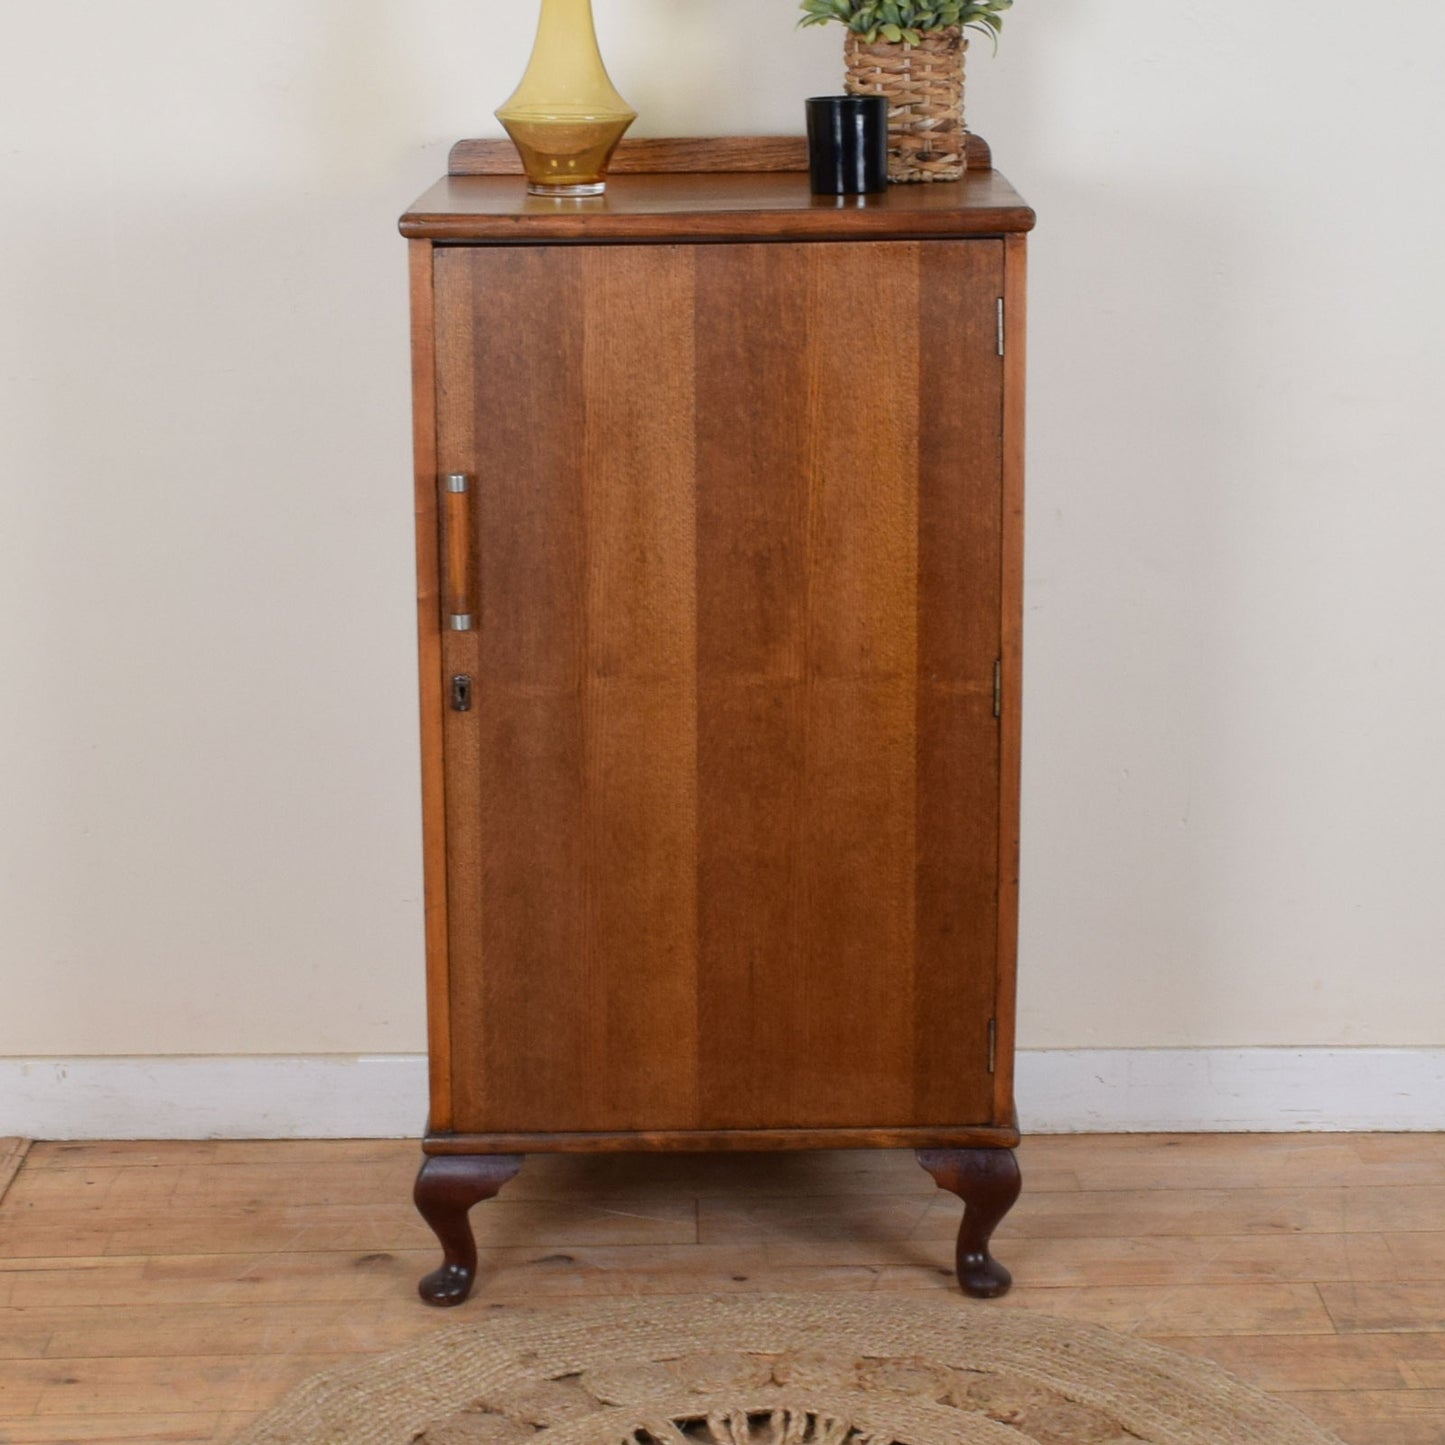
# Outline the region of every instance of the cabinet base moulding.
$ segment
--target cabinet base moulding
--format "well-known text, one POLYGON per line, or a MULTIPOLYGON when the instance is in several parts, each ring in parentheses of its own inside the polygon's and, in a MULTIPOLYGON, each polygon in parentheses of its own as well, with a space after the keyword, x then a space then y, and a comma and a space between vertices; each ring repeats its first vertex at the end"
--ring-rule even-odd
POLYGON ((1016 1123, 1010 1127, 987 1126, 868 1128, 757 1129, 591 1133, 558 1132, 471 1134, 429 1132, 423 1141, 427 1155, 498 1155, 550 1153, 739 1152, 882 1148, 941 1149, 1013 1149, 1021 1139, 1016 1123))

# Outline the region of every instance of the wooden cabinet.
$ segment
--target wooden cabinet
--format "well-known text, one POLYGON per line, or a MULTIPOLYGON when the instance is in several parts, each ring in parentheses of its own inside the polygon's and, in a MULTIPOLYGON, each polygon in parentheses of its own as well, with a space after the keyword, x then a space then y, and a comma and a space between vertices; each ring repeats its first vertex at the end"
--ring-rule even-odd
MULTIPOLYGON (((1018 1193, 1012 1066, 1017 864, 1024 236, 1034 217, 976 150, 968 179, 842 203, 810 197, 796 141, 635 146, 601 202, 533 201, 516 175, 453 174, 403 218, 412 247, 420 627, 432 1100, 417 1200, 446 1250, 422 1294, 436 1304, 464 1299, 476 1267, 466 1210, 498 1190, 532 1151, 913 1146, 938 1181, 966 1199, 959 1278, 972 1293, 1001 1293, 1009 1277, 988 1255, 988 1234, 1018 1193)), ((463 142, 453 171, 505 169, 509 150, 463 142)))

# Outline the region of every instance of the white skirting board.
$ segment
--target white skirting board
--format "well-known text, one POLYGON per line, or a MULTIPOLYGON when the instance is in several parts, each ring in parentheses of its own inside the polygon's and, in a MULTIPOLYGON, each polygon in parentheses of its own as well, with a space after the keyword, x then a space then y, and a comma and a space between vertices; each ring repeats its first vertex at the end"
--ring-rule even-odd
MULTIPOLYGON (((1021 1051, 1016 1096, 1025 1133, 1379 1131, 1445 1130, 1445 1048, 1250 1048, 1021 1051)), ((0 1059, 0 1135, 37 1139, 400 1138, 419 1136, 426 1117, 426 1060, 418 1055, 323 1056, 99 1057, 68 1059, 0 1059)))

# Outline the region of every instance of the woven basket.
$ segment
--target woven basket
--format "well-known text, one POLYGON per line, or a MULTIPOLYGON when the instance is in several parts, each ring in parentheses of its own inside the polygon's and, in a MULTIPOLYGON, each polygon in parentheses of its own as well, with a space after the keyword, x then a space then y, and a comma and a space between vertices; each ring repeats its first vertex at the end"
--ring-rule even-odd
POLYGON ((965 56, 968 42, 959 27, 925 33, 917 46, 885 41, 870 43, 850 32, 845 40, 846 88, 850 94, 886 96, 889 102, 889 178, 893 183, 960 180, 966 169, 965 127, 963 113, 965 56))

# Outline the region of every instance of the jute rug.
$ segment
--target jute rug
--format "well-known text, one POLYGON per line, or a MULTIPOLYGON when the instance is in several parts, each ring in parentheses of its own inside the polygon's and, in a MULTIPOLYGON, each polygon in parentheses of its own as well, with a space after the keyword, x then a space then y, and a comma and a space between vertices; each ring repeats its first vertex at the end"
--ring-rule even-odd
POLYGON ((477 1323, 447 1330, 409 1348, 312 1379, 245 1435, 237 1445, 640 1445, 1138 1445, 1339 1445, 1300 1414, 1210 1365, 1109 1331, 1011 1308, 876 1294, 862 1295, 633 1299, 542 1310, 494 1305, 477 1323))

